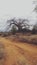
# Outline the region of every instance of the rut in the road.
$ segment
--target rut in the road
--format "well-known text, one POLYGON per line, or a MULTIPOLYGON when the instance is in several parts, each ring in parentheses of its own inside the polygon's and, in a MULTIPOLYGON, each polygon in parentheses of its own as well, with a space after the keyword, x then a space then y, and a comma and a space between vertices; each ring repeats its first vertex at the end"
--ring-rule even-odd
POLYGON ((4 63, 6 59, 6 54, 5 51, 6 53, 5 48, 4 43, 3 45, 0 41, 0 65, 4 65, 4 63))

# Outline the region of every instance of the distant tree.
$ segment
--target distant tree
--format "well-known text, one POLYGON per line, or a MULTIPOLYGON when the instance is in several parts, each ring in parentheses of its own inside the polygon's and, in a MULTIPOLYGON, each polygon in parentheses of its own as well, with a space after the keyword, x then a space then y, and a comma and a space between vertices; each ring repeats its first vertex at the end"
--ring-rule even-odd
POLYGON ((33 2, 35 5, 34 10, 33 10, 36 14, 36 23, 37 21, 37 0, 34 0, 33 2))
POLYGON ((33 3, 34 5, 35 3, 35 7, 34 10, 37 14, 37 0, 34 0, 33 3))
POLYGON ((37 33, 37 21, 36 24, 33 26, 32 33, 35 34, 37 33))
POLYGON ((7 23, 10 25, 8 26, 10 29, 11 25, 13 28, 13 24, 17 27, 19 32, 21 32, 22 28, 29 28, 29 23, 28 25, 29 20, 27 19, 17 19, 13 18, 13 19, 7 21, 7 23))
POLYGON ((35 6, 33 11, 36 13, 36 22, 34 26, 33 25, 32 33, 35 34, 37 33, 37 0, 33 0, 33 3, 35 6))
POLYGON ((15 25, 13 25, 11 31, 14 36, 16 33, 16 29, 15 25))
POLYGON ((34 27, 36 31, 37 29, 37 21, 33 27, 33 29, 34 27))

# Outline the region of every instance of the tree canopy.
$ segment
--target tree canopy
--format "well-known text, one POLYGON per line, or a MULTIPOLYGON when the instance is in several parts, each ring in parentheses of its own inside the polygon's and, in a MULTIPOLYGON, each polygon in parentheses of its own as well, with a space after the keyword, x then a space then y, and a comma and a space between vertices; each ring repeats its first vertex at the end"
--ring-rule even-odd
POLYGON ((28 25, 29 20, 27 19, 20 19, 22 18, 18 19, 13 18, 13 19, 8 20, 7 23, 9 24, 8 27, 9 29, 12 25, 12 28, 14 24, 18 29, 18 31, 20 31, 24 28, 28 29, 29 27, 29 23, 28 25))

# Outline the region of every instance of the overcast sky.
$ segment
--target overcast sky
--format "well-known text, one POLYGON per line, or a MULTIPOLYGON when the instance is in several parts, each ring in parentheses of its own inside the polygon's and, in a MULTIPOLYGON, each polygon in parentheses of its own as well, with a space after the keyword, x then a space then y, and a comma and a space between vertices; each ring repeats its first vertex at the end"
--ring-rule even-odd
POLYGON ((0 0, 0 29, 3 29, 4 25, 5 27, 6 20, 11 18, 14 17, 18 17, 21 18, 19 17, 26 18, 35 19, 34 13, 32 13, 34 7, 32 3, 33 0, 0 0))

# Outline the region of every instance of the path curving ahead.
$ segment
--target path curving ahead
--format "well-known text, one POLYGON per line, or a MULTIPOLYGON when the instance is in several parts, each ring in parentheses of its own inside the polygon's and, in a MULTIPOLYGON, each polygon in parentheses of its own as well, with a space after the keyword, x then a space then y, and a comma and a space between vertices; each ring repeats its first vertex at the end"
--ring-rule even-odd
POLYGON ((3 44, 4 46, 4 52, 3 50, 4 54, 4 58, 0 59, 0 65, 37 65, 37 46, 32 45, 25 43, 25 44, 17 42, 18 43, 8 40, 10 39, 8 39, 1 37, 0 38, 0 44, 3 44))

